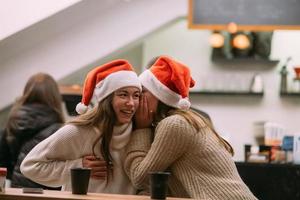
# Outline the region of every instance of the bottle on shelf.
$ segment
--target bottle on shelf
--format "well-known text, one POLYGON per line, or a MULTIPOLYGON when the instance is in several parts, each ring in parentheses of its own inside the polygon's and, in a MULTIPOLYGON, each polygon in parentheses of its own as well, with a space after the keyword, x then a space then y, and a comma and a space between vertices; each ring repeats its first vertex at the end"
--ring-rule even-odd
POLYGON ((287 66, 288 63, 291 59, 291 57, 288 57, 285 63, 282 67, 280 71, 281 78, 280 85, 280 92, 283 93, 287 93, 288 88, 287 85, 287 77, 288 73, 287 66))
POLYGON ((259 93, 263 92, 263 81, 262 77, 258 74, 255 74, 252 80, 250 91, 254 93, 259 93))
POLYGON ((296 133, 294 134, 293 147, 293 160, 295 164, 300 164, 300 133, 296 133))

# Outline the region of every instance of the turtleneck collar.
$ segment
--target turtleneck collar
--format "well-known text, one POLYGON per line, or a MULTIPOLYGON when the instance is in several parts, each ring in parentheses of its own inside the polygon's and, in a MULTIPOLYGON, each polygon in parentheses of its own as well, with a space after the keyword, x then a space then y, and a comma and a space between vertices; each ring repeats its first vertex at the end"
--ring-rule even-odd
MULTIPOLYGON (((132 130, 132 123, 126 123, 128 124, 116 125, 115 125, 113 129, 113 133, 112 137, 111 144, 110 143, 111 148, 117 150, 117 149, 121 149, 126 146, 130 139, 130 137, 132 130)), ((95 127, 94 126, 94 131, 98 134, 102 134, 102 131, 100 131, 95 127)))
POLYGON ((114 149, 120 149, 126 146, 130 139, 130 137, 132 130, 132 123, 127 123, 122 125, 114 126, 112 139, 111 142, 111 148, 114 149))

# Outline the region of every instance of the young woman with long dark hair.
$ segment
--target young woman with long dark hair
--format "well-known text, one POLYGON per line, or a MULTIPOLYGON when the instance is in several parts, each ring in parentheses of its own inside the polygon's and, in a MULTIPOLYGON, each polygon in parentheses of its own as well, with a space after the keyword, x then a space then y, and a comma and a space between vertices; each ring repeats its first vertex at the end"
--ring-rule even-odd
POLYGON ((139 99, 141 91, 141 86, 137 76, 132 67, 126 60, 116 60, 97 67, 88 73, 83 88, 83 94, 81 103, 77 105, 76 109, 81 115, 68 123, 54 134, 34 148, 26 157, 21 166, 22 173, 26 176, 35 181, 50 186, 63 186, 63 190, 71 190, 70 169, 76 167, 86 167, 91 168, 91 177, 89 185, 89 192, 117 193, 128 194, 134 194, 135 190, 130 181, 123 168, 125 148, 130 139, 132 128, 132 118, 139 105, 139 99), (88 111, 87 110, 92 98, 93 96, 98 103, 95 107, 88 111))

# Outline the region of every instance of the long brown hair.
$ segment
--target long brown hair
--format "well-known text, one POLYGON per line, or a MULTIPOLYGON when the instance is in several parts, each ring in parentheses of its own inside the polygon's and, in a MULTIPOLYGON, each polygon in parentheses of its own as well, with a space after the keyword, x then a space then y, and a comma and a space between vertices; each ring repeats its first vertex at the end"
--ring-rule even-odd
POLYGON ((32 76, 31 76, 27 82, 23 91, 23 94, 14 104, 9 115, 8 124, 10 123, 11 118, 18 110, 22 105, 34 103, 39 103, 45 105, 46 105, 52 109, 57 115, 59 119, 59 122, 64 122, 64 118, 62 108, 62 99, 57 83, 53 78, 53 77, 48 74, 42 73, 38 73, 32 76))
POLYGON ((94 150, 96 145, 101 138, 102 138, 101 143, 101 153, 103 157, 106 162, 107 169, 108 169, 109 174, 111 170, 113 165, 112 162, 112 158, 109 147, 112 137, 114 125, 116 120, 116 116, 111 103, 114 95, 114 92, 107 97, 97 104, 99 105, 95 107, 86 113, 82 115, 79 116, 73 120, 68 123, 70 123, 79 126, 91 127, 91 128, 95 127, 96 129, 101 130, 102 134, 94 141, 93 146, 93 152, 94 156, 96 156, 94 150))
POLYGON ((192 110, 189 110, 185 111, 180 109, 174 108, 171 107, 159 101, 157 112, 155 116, 154 122, 154 126, 156 126, 160 121, 166 117, 176 114, 180 115, 186 119, 189 124, 193 126, 196 130, 198 132, 203 127, 202 123, 209 127, 216 136, 221 143, 225 148, 232 156, 234 155, 234 151, 231 145, 217 133, 212 124, 210 120, 196 112, 192 110))

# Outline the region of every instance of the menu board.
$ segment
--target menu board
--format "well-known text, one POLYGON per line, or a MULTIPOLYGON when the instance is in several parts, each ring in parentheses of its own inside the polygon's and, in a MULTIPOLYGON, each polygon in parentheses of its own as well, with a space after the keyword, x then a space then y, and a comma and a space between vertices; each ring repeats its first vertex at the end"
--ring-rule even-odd
POLYGON ((189 24, 189 28, 196 29, 225 30, 230 22, 237 24, 239 30, 261 31, 282 30, 293 30, 300 29, 300 0, 189 0, 189 14, 188 18, 189 24))

